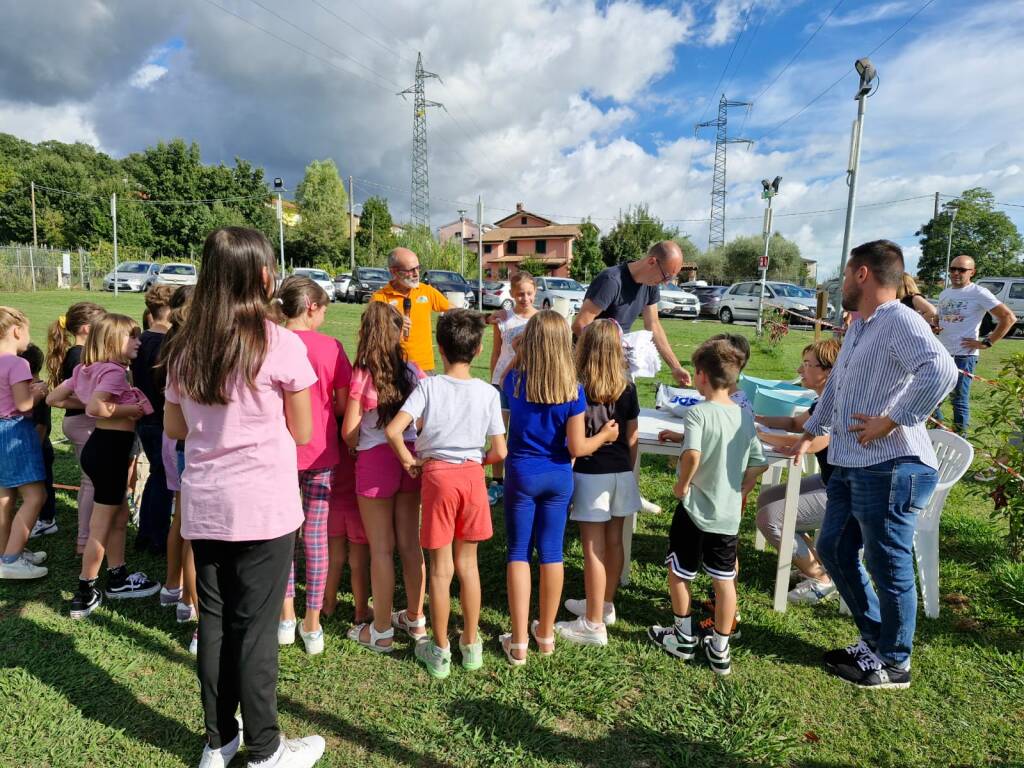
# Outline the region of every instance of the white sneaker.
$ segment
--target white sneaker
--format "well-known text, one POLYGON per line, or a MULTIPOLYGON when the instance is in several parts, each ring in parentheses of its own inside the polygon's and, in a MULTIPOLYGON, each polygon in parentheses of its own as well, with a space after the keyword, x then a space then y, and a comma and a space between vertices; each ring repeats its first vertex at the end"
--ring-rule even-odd
POLYGON ((278 642, 279 646, 294 644, 296 631, 296 620, 283 620, 279 622, 278 631, 278 642))
POLYGON ((645 498, 641 497, 641 511, 650 514, 659 514, 662 512, 662 508, 658 505, 650 501, 645 498))
POLYGON ((324 632, 322 626, 318 629, 310 633, 305 632, 301 624, 298 624, 298 632, 303 641, 307 654, 312 655, 321 654, 324 650, 324 632))
POLYGON ((167 607, 175 605, 179 602, 182 594, 182 588, 169 588, 166 586, 162 586, 160 592, 159 597, 160 605, 163 607, 167 607))
POLYGON ((325 740, 320 736, 314 735, 302 738, 286 740, 283 737, 277 752, 271 757, 259 762, 249 761, 250 768, 312 768, 324 753, 326 745, 325 740))
POLYGON ((179 623, 188 623, 188 622, 197 620, 196 606, 179 602, 176 607, 176 621, 179 623))
POLYGON ((47 558, 47 553, 43 551, 32 552, 28 550, 23 550, 21 557, 33 565, 40 566, 47 558))
POLYGON ((561 638, 570 642, 582 645, 604 646, 608 644, 607 632, 605 624, 592 625, 583 615, 572 621, 556 622, 554 626, 556 632, 561 638))
POLYGON ((788 593, 788 601, 795 604, 815 604, 832 596, 837 594, 837 589, 833 581, 823 584, 814 579, 808 578, 801 582, 788 593))
POLYGON ((188 649, 190 654, 197 657, 198 649, 198 628, 193 633, 189 645, 188 649))
MULTIPOLYGON (((567 599, 564 603, 564 607, 571 613, 576 616, 585 616, 587 605, 585 599, 567 599)), ((603 621, 606 626, 611 626, 615 624, 617 620, 616 610, 613 604, 605 603, 603 609, 603 621)))
POLYGON ((58 532, 58 527, 55 521, 51 521, 37 520, 29 536, 30 539, 46 535, 54 534, 58 532))
POLYGON ((198 768, 224 768, 231 762, 241 745, 241 731, 232 741, 218 749, 212 749, 209 745, 205 745, 198 768))
POLYGON ((12 563, 7 564, 0 562, 0 579, 19 580, 27 580, 41 578, 48 574, 48 568, 37 566, 27 561, 24 557, 20 556, 17 560, 12 563))

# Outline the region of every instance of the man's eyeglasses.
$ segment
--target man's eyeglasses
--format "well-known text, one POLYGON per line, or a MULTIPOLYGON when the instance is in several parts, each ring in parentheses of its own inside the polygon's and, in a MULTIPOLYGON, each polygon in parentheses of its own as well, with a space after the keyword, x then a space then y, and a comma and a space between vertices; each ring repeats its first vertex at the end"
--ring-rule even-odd
POLYGON ((661 284, 668 284, 673 280, 673 276, 665 272, 660 262, 655 258, 655 262, 657 265, 661 274, 661 284))
POLYGON ((948 269, 950 273, 965 273, 973 270, 969 268, 952 266, 948 269))
POLYGON ((402 275, 407 275, 418 274, 420 270, 420 266, 416 264, 416 266, 404 269, 397 267, 392 268, 395 273, 402 275))

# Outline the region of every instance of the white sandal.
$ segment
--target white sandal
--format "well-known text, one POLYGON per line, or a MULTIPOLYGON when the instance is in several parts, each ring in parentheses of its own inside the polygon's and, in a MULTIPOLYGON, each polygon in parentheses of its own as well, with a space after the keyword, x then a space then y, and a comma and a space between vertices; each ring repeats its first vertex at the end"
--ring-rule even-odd
POLYGON ((383 632, 378 632, 372 622, 358 624, 350 628, 347 633, 347 637, 360 645, 376 653, 391 653, 394 649, 393 645, 394 629, 390 628, 383 632), (369 642, 362 640, 362 631, 364 627, 369 627, 369 642), (377 643, 381 640, 392 640, 392 645, 382 646, 377 643))
POLYGON ((537 644, 539 653, 543 656, 551 656, 554 652, 555 637, 544 638, 537 635, 537 628, 539 624, 539 620, 534 620, 530 626, 530 633, 537 644), (551 649, 547 651, 541 649, 542 644, 551 646, 551 649))
POLYGON ((499 642, 504 653, 508 661, 511 666, 523 666, 526 662, 525 652, 528 650, 528 643, 513 643, 511 633, 506 633, 499 636, 499 642), (524 651, 524 657, 520 659, 513 656, 513 651, 524 651))
POLYGON ((414 640, 418 640, 426 636, 426 618, 425 614, 421 615, 417 620, 409 621, 407 608, 391 614, 391 619, 392 627, 403 631, 414 640), (417 634, 412 631, 414 629, 423 629, 422 634, 417 634))

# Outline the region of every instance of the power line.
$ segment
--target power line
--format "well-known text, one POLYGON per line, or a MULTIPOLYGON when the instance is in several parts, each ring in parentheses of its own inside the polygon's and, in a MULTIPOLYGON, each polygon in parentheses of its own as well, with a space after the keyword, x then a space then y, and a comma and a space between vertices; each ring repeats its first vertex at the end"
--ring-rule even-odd
POLYGON ((709 100, 704 109, 698 122, 702 122, 707 113, 708 109, 713 102, 714 95, 718 94, 730 64, 745 30, 746 26, 747 20, 753 7, 753 2, 747 8, 738 33, 731 50, 728 58, 709 100))
MULTIPOLYGON (((409 63, 414 65, 415 61, 411 60, 392 48, 384 42, 367 33, 340 15, 332 9, 317 0, 309 0, 314 4, 342 23, 384 50, 393 55, 409 63)), ((374 17, 360 5, 352 0, 348 2, 360 9, 363 13, 383 27, 387 26, 374 17)))
MULTIPOLYGON (((255 195, 205 199, 185 200, 152 199, 125 197, 119 199, 119 203, 132 203, 162 205, 192 205, 201 204, 208 205, 220 202, 234 202, 258 199, 269 199, 273 195, 268 191, 267 193, 255 195)), ((36 183, 34 188, 64 195, 107 201, 111 199, 109 195, 96 193, 85 193, 46 186, 36 183)))
POLYGON ((768 15, 770 10, 767 5, 763 12, 758 18, 757 22, 748 38, 747 44, 740 58, 737 62, 733 70, 732 74, 726 82, 723 90, 727 92, 733 80, 734 80, 751 49, 760 27, 768 15))

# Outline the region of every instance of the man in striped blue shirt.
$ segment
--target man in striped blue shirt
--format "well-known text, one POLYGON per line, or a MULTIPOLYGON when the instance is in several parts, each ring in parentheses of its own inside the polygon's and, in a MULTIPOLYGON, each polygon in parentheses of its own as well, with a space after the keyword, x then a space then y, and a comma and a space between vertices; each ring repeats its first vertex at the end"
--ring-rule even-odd
POLYGON ((852 614, 862 637, 857 643, 825 654, 826 670, 864 688, 907 688, 910 684, 910 659, 916 623, 917 600, 912 542, 918 514, 928 505, 937 483, 937 460, 925 427, 926 419, 956 384, 956 366, 922 317, 895 299, 904 271, 903 251, 894 242, 879 240, 853 248, 843 277, 842 308, 861 313, 848 331, 826 387, 795 451, 798 462, 815 436, 830 434, 829 459, 834 468, 827 490, 827 506, 817 551, 852 614), (858 552, 863 548, 866 572, 858 552))

